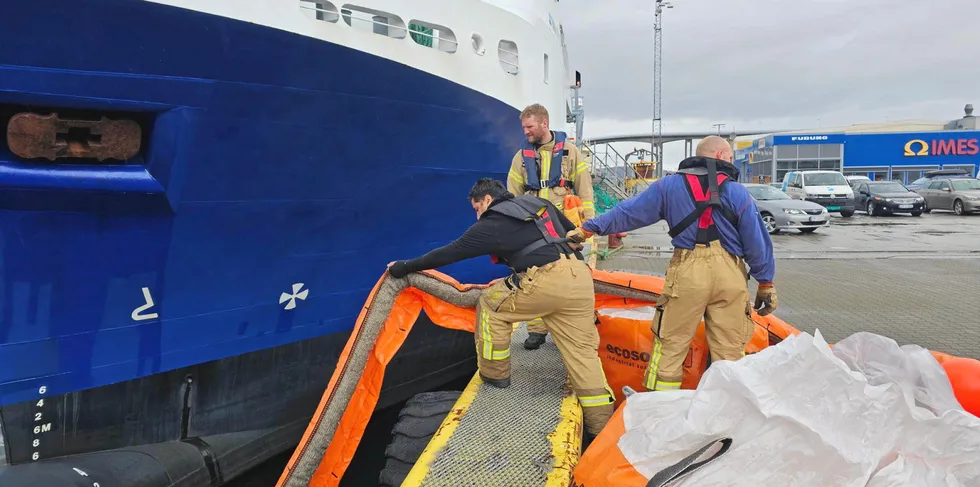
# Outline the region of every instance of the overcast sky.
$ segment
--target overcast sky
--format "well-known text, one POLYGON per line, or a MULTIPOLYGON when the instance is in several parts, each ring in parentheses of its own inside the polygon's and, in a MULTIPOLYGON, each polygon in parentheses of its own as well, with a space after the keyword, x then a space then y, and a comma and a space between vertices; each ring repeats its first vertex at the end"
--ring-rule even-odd
MULTIPOLYGON (((724 131, 736 129, 805 128, 908 119, 953 119, 962 115, 965 103, 973 103, 980 114, 980 0, 671 0, 674 8, 663 11, 663 131, 712 130, 712 124, 725 123, 724 131)), ((582 72, 586 112, 585 137, 651 131, 653 105, 653 0, 561 0, 571 67, 582 72)), ((666 167, 674 167, 683 155, 683 142, 666 144, 666 167)))

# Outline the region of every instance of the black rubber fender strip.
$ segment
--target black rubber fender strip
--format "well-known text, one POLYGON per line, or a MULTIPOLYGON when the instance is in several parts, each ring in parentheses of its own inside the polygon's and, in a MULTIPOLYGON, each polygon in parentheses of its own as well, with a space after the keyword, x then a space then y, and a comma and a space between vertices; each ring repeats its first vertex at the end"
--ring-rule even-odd
POLYGON ((162 443, 80 454, 9 466, 0 466, 0 487, 213 487, 248 473, 249 469, 272 457, 295 447, 310 419, 306 417, 277 428, 230 433, 162 443))
POLYGON ((182 439, 181 441, 193 445, 198 448, 210 476, 212 487, 220 487, 224 482, 222 474, 214 453, 209 444, 200 437, 182 439))
POLYGON ((211 475, 197 446, 180 442, 169 442, 158 444, 68 456, 0 468, 0 484, 4 487, 111 487, 119 486, 136 487, 193 487, 211 485, 211 475))

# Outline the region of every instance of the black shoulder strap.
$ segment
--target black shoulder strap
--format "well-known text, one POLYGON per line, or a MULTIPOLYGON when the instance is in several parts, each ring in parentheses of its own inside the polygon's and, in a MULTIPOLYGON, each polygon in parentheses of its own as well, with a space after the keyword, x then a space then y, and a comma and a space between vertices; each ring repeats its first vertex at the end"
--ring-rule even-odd
POLYGON ((519 206, 532 218, 536 218, 543 208, 546 208, 547 204, 543 200, 532 195, 520 195, 508 200, 519 206))
POLYGON ((543 239, 532 242, 511 256, 508 260, 513 261, 519 260, 538 248, 551 244, 558 245, 560 249, 566 253, 573 253, 566 241, 565 236, 567 231, 556 216, 552 214, 553 207, 545 201, 531 195, 522 195, 496 205, 494 209, 506 203, 513 203, 504 207, 503 214, 527 221, 533 220, 543 239), (549 224, 555 235, 548 229, 549 224))
POLYGON ((528 255, 535 250, 544 246, 548 245, 549 243, 543 239, 539 239, 526 246, 509 257, 508 261, 515 262, 519 261, 528 255))
POLYGON ((720 195, 720 187, 732 179, 726 175, 726 178, 720 186, 718 181, 718 175, 716 165, 712 159, 707 164, 709 193, 710 195, 708 205, 717 207, 722 210, 723 215, 734 225, 737 226, 737 218, 733 211, 727 206, 721 203, 720 195))
POLYGON ((524 196, 520 196, 496 203, 490 210, 518 220, 527 221, 534 219, 535 215, 533 210, 528 210, 526 204, 521 204, 518 200, 524 196))
POLYGON ((665 487, 672 482, 690 474, 699 469, 723 455, 730 449, 732 442, 732 438, 724 437, 710 442, 690 455, 673 465, 662 470, 653 476, 646 485, 646 487, 665 487), (695 462, 702 455, 712 447, 719 443, 722 445, 718 452, 703 461, 695 462))

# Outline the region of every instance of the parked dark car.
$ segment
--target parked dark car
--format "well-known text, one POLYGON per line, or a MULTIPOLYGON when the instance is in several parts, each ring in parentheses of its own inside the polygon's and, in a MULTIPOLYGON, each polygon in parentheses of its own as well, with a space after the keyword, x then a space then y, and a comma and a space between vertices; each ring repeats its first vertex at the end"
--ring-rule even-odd
POLYGON ((852 189, 852 190, 856 190, 858 185, 864 182, 869 182, 873 181, 867 176, 855 175, 846 175, 845 178, 852 189))
POLYGON ((972 179, 972 176, 965 169, 942 169, 940 170, 936 170, 924 172, 922 177, 908 184, 907 187, 909 190, 916 191, 923 189, 932 181, 938 178, 956 179, 963 178, 967 178, 972 179))
POLYGON ((883 181, 877 182, 873 181, 859 184, 855 192, 855 206, 864 210, 870 215, 876 216, 882 214, 909 213, 913 216, 920 216, 924 210, 925 199, 916 193, 911 191, 900 183, 893 181, 883 181))

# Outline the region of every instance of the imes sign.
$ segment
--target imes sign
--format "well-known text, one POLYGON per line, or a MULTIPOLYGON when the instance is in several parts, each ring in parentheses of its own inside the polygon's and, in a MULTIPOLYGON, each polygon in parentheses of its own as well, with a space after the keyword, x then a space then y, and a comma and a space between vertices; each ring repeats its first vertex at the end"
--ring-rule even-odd
POLYGON ((962 139, 934 140, 930 143, 920 139, 911 140, 904 145, 904 156, 955 155, 970 156, 980 154, 980 145, 977 138, 971 139, 962 139))

